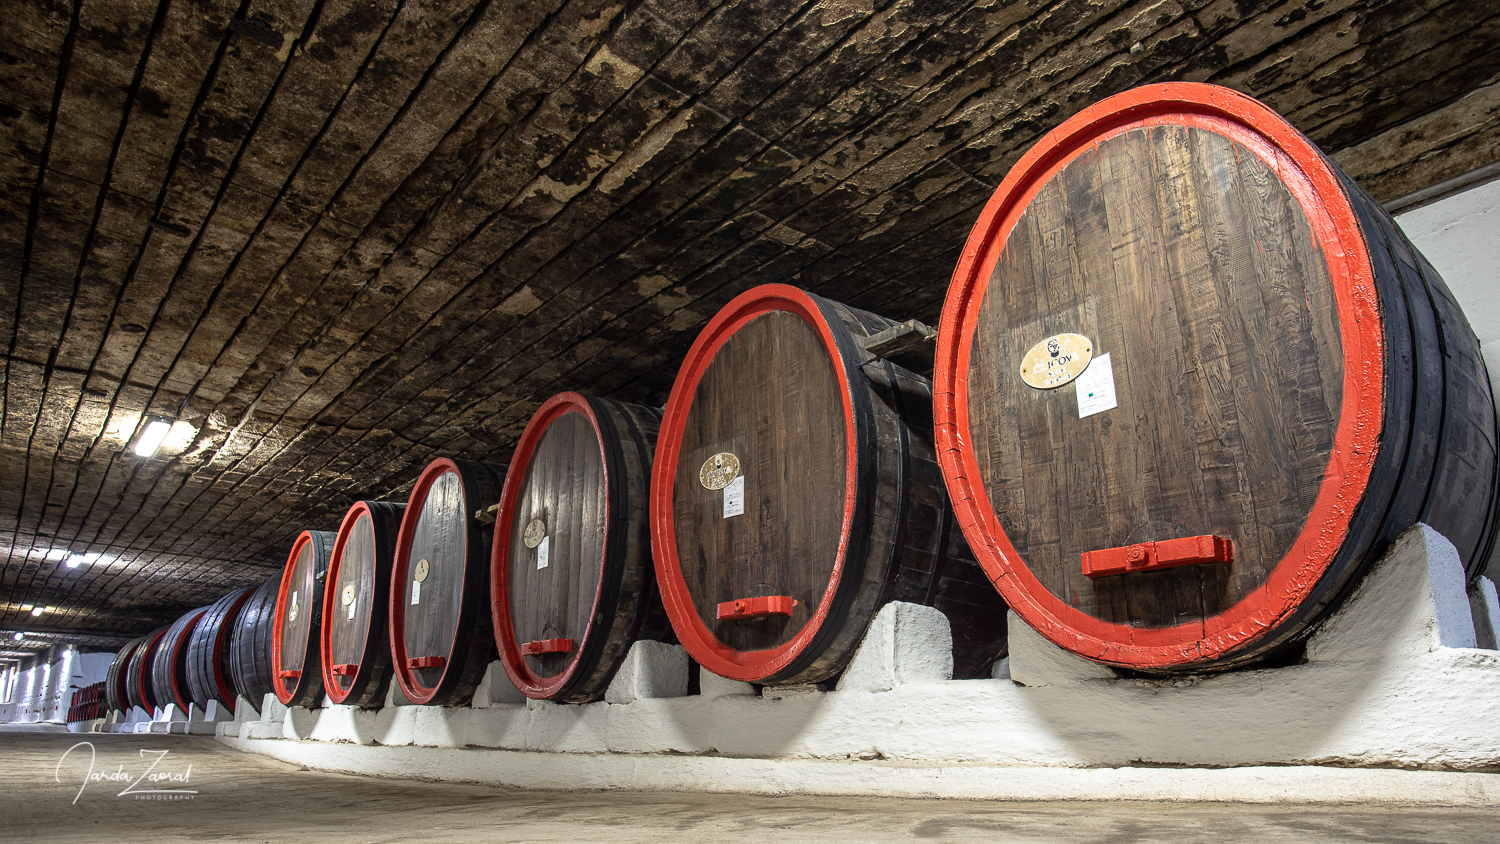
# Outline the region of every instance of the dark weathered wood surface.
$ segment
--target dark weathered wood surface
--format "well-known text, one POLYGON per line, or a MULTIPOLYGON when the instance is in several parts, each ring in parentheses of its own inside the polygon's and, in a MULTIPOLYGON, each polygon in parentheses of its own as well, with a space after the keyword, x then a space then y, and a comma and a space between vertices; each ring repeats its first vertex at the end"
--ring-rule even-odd
POLYGON ((230 647, 234 625, 241 610, 255 590, 247 587, 229 593, 211 605, 190 639, 186 668, 187 683, 193 700, 201 710, 212 700, 217 700, 231 711, 237 701, 229 667, 230 647))
POLYGON ((491 468, 479 464, 457 461, 437 473, 423 495, 408 501, 391 586, 390 626, 393 646, 399 637, 406 655, 392 647, 396 675, 408 699, 440 705, 466 704, 494 655, 493 629, 488 608, 491 529, 475 522, 472 514, 497 502, 500 485, 491 468), (438 664, 414 668, 412 661, 436 658, 438 664), (415 578, 425 568, 420 586, 415 578))
POLYGON ((235 622, 230 645, 230 671, 235 691, 253 702, 262 700, 265 694, 273 691, 272 680, 273 669, 271 647, 271 638, 274 633, 274 610, 281 577, 279 573, 270 578, 252 593, 235 622))
POLYGON ((1500 12, 1491 3, 1225 0, 1008 3, 681 3, 277 0, 273 2, 16 0, 0 34, 0 367, 0 623, 26 624, 24 605, 56 606, 59 625, 136 634, 270 575, 300 525, 329 523, 358 498, 403 498, 421 467, 438 453, 503 463, 540 399, 571 388, 658 407, 695 329, 734 295, 762 281, 785 281, 897 317, 933 320, 962 241, 980 206, 1022 151, 1079 107, 1140 83, 1165 79, 1211 80, 1265 98, 1386 200, 1494 161, 1500 12), (146 415, 176 417, 197 430, 147 462, 125 451, 146 415), (110 560, 63 572, 54 553, 65 548, 106 552, 110 560), (280 49, 231 30, 234 17, 260 22, 283 38, 280 49))
POLYGON ((1170 626, 1215 614, 1261 586, 1301 528, 1328 461, 1340 403, 1343 366, 1329 276, 1301 208, 1265 161, 1220 134, 1177 126, 1127 132, 1078 157, 1044 187, 1014 228, 981 310, 970 371, 970 421, 985 483, 1005 530, 1044 585, 1064 602, 1100 619, 1143 626, 1170 626), (1063 331, 1092 337, 1096 355, 1110 353, 1119 408, 1079 420, 1075 388, 1034 389, 1016 375, 1020 359, 1034 344, 1063 331), (1236 555, 1232 568, 1195 566, 1096 582, 1083 575, 1080 553, 1152 540, 1211 534, 1232 538, 1236 555))
POLYGON ((991 574, 1024 618, 1067 648, 1126 667, 1165 671, 1228 667, 1268 657, 1306 635, 1401 531, 1422 520, 1452 539, 1470 576, 1482 570, 1494 544, 1497 465, 1495 409, 1476 338, 1444 284, 1375 201, 1270 111, 1221 89, 1163 86, 1101 103, 1095 112, 1049 137, 1032 163, 1055 157, 1064 167, 1018 168, 1003 199, 1026 201, 975 230, 991 239, 969 253, 996 262, 987 280, 959 272, 947 315, 971 340, 967 360, 955 356, 968 413, 945 443, 982 485, 976 519, 964 523, 976 543, 1014 548, 985 558, 991 574), (1050 335, 1080 332, 1111 360, 1118 407, 1083 417, 1077 387, 1038 389, 1024 383, 1016 370, 1026 351, 1050 335), (1081 554, 1148 541, 1212 535, 1232 540, 1232 561, 1090 578, 1082 571, 1081 554), (1117 132, 1099 122, 1154 104, 1160 107, 1148 125, 1117 132))
POLYGON ((676 437, 675 473, 654 479, 653 505, 670 502, 671 522, 655 526, 655 542, 673 536, 674 544, 655 546, 659 581, 680 581, 682 591, 664 584, 662 594, 679 640, 707 668, 737 679, 777 683, 824 682, 842 670, 878 609, 892 599, 946 607, 955 626, 957 677, 985 676, 1005 651, 1004 608, 956 529, 932 447, 931 382, 863 350, 858 341, 896 325, 890 320, 784 286, 755 288, 723 309, 703 337, 729 332, 710 356, 705 345, 691 351, 659 437, 676 437), (706 459, 722 451, 736 455, 745 481, 743 514, 724 517, 724 491, 706 489, 699 476, 706 459), (778 595, 798 601, 790 613, 718 619, 721 602, 778 595))
POLYGON ((185 717, 192 700, 186 677, 190 638, 208 611, 207 606, 189 612, 173 623, 164 636, 149 670, 151 684, 159 705, 175 704, 185 717))
POLYGON ((544 404, 528 433, 523 436, 521 450, 531 449, 524 465, 516 465, 503 492, 493 576, 498 576, 502 567, 509 630, 501 628, 503 614, 496 610, 497 644, 517 686, 532 697, 569 702, 586 702, 600 697, 637 638, 670 639, 672 634, 656 589, 649 537, 649 480, 661 411, 596 397, 564 394, 544 404), (525 655, 525 644, 551 639, 569 639, 572 647, 564 652, 525 655), (527 528, 535 523, 541 524, 542 541, 528 541, 527 528), (553 419, 551 401, 566 409, 553 419), (544 541, 548 564, 540 564, 544 541))
POLYGON ((383 502, 365 502, 358 519, 341 527, 342 546, 330 564, 330 577, 326 588, 324 621, 329 648, 323 658, 327 666, 355 666, 355 674, 333 674, 329 694, 338 703, 368 707, 383 705, 391 676, 387 620, 392 565, 400 519, 406 505, 383 502), (352 601, 345 602, 345 594, 352 594, 352 601))
POLYGON ((826 349, 812 327, 794 313, 775 311, 755 317, 722 346, 705 372, 693 396, 675 472, 674 523, 681 566, 700 618, 726 645, 740 651, 762 650, 786 643, 805 627, 833 579, 843 528, 846 495, 847 435, 842 389, 826 349), (745 486, 745 513, 725 519, 722 490, 707 490, 699 481, 699 469, 708 458, 723 451, 737 456, 745 486), (791 615, 718 622, 717 605, 737 599, 773 595, 789 596, 798 601, 791 615))

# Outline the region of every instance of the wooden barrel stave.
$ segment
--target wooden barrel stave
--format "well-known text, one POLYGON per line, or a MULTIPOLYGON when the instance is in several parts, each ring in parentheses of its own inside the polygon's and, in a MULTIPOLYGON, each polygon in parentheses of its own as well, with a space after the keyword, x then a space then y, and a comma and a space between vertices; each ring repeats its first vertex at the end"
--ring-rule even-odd
POLYGON ((129 663, 135 652, 147 638, 143 636, 126 643, 116 655, 106 672, 106 699, 111 709, 123 712, 129 711, 134 704, 127 680, 129 663))
POLYGON ((380 707, 386 699, 392 674, 388 635, 388 599, 395 548, 405 504, 362 500, 349 509, 340 528, 330 563, 324 597, 323 626, 320 641, 324 689, 334 703, 370 708, 380 707))
POLYGON ((186 676, 189 641, 208 610, 208 606, 189 611, 172 624, 162 638, 150 668, 151 682, 155 697, 161 706, 174 703, 185 716, 192 701, 186 676))
MULTIPOLYGON (((1171 85, 1131 93, 1112 115, 1109 100, 1069 121, 1013 170, 976 227, 945 308, 938 372, 940 433, 951 492, 991 575, 1023 618, 1064 647, 1117 665, 1151 671, 1221 668, 1265 658, 1294 643, 1347 592, 1359 572, 1401 530, 1420 518, 1452 536, 1471 573, 1487 558, 1494 531, 1494 411, 1477 345, 1450 295, 1380 207, 1294 130, 1257 124, 1269 111, 1239 95, 1171 85), (1129 413, 1161 414, 1157 429, 1204 403, 1182 404, 1182 395, 1219 396, 1215 363, 1199 352, 1201 297, 1182 297, 1178 276, 1227 278, 1281 319, 1303 307, 1302 321, 1252 325, 1262 345, 1251 344, 1232 387, 1270 407, 1285 396, 1324 395, 1331 410, 1308 416, 1304 398, 1287 431, 1293 457, 1304 462, 1306 486, 1274 487, 1288 462, 1286 450, 1226 463, 1214 458, 1209 439, 1182 451, 1206 469, 1190 500, 1213 507, 1235 499, 1234 472, 1256 482, 1254 519, 1274 512, 1267 501, 1298 517, 1234 536, 1235 562, 1108 577, 1063 586, 1042 576, 1057 564, 1032 538, 1014 487, 997 483, 1005 455, 1025 454, 1028 428, 986 405, 990 390, 1024 414, 1039 395, 1018 394, 995 350, 1038 309, 1017 297, 1026 295, 1039 231, 1093 240, 1114 229, 1087 225, 1097 201, 1109 208, 1111 226, 1142 208, 1162 214, 1160 228, 1138 223, 1160 265, 1139 277, 1160 279, 1144 295, 1174 291, 1148 310, 1155 354, 1183 359, 1174 369, 1203 374, 1180 387, 1167 380, 1152 386, 1150 410, 1123 410, 1126 436, 1111 435, 1108 423, 1088 422, 1106 467, 1117 442, 1132 442, 1129 413), (1122 140, 1134 136, 1156 144, 1141 160, 1161 164, 1160 200, 1123 194, 1137 161, 1118 157, 1122 140), (1192 181, 1234 170, 1270 215, 1233 217, 1233 190, 1184 193, 1192 181), (1259 248, 1260 276, 1236 277, 1237 241, 1259 248), (1068 614, 1038 589, 1087 600, 1081 611, 1104 625, 1068 614), (1110 178, 1087 183, 1086 157, 1112 155, 1110 178), (1288 584, 1277 559, 1327 567, 1288 584), (1305 518, 1337 526, 1341 511, 1351 513, 1339 534, 1308 532, 1305 518), (1062 184, 1071 217, 1043 216, 1062 184), (977 243, 1011 222, 1001 261, 989 243, 977 243), (1180 612, 1196 595, 1202 620, 1197 636, 1180 612), (1333 510, 1317 486, 1359 501, 1333 510), (1242 567, 1260 548, 1270 562, 1262 575, 1242 567), (1313 536, 1341 536, 1331 551, 1315 550, 1313 536), (1255 597, 1256 577, 1266 577, 1273 598, 1255 597), (1181 110, 1158 95, 1169 88, 1182 93, 1181 110), (992 280, 976 281, 984 261, 995 261, 992 280), (1359 363, 1376 354, 1384 377, 1359 363), (1316 462, 1340 454, 1337 473, 1316 462), (1184 235, 1206 231, 1206 250, 1184 235), (985 292, 981 305, 968 304, 975 289, 985 292), (1286 294, 1305 281, 1302 301, 1286 294)), ((1115 278, 1112 266, 1091 263, 1090 246, 1075 246, 1077 278, 1064 266, 1034 270, 1049 281, 1049 301, 1094 303, 1078 280, 1115 278)), ((1092 336, 1101 351, 1127 349, 1127 337, 1090 311, 1051 309, 1048 319, 1029 328, 1034 339, 1074 328, 1092 336)), ((1091 468, 1068 463, 1067 494, 1026 481, 1024 495, 1093 513, 1108 503, 1091 468)), ((1062 535, 1086 550, 1169 536, 1122 539, 1105 519, 1095 539, 1060 516, 1062 535)), ((1185 533, 1234 531, 1222 514, 1185 533)), ((1168 454, 1148 470, 1170 472, 1174 458, 1168 454)), ((1081 430, 1077 416, 1047 429, 1081 430)), ((1246 436, 1268 426, 1250 416, 1246 436)))
MULTIPOLYGON (((865 352, 862 342, 899 324, 780 284, 744 293, 720 312, 696 341, 677 379, 659 439, 653 483, 653 541, 659 582, 679 640, 705 668, 731 678, 766 683, 825 682, 844 668, 878 608, 895 596, 932 603, 945 586, 966 586, 964 577, 942 579, 949 565, 961 565, 960 537, 951 558, 937 558, 956 536, 922 502, 947 510, 939 475, 932 468, 931 422, 925 379, 865 352), (745 474, 763 478, 764 493, 746 486, 746 508, 772 506, 749 521, 720 523, 717 495, 699 491, 698 464, 720 449, 739 455, 745 474), (760 594, 796 599, 786 614, 719 620, 715 611, 724 600, 755 599, 760 594), (788 453, 816 469, 783 476, 780 468, 788 453), (800 502, 787 518, 771 500, 800 502)), ((965 670, 983 674, 1003 652, 1004 607, 986 586, 979 602, 993 600, 999 611, 989 619, 989 635, 970 638, 999 643, 992 651, 958 660, 965 670)))
POLYGON ((391 579, 389 614, 390 650, 397 684, 411 703, 454 706, 468 703, 495 655, 491 614, 485 604, 489 597, 489 558, 493 531, 473 517, 499 501, 500 484, 494 470, 483 464, 441 457, 429 464, 417 481, 401 522, 391 579), (414 575, 424 571, 416 602, 412 603, 414 575))
POLYGON ((257 707, 261 707, 265 694, 274 692, 272 652, 273 619, 281 575, 277 573, 253 592, 244 605, 234 624, 230 644, 230 671, 232 682, 237 694, 245 696, 257 707))
POLYGON ((321 705, 324 693, 319 645, 323 622, 324 594, 329 562, 337 537, 334 532, 306 530, 299 535, 290 552, 279 584, 272 624, 272 684, 278 698, 284 705, 314 707, 321 705))
POLYGON ((147 635, 141 645, 132 656, 127 669, 127 678, 131 691, 130 695, 132 704, 152 714, 168 701, 159 700, 151 677, 157 651, 171 625, 158 628, 147 635))
POLYGON ((229 667, 230 644, 234 625, 243 607, 255 591, 254 587, 245 587, 224 596, 211 605, 190 638, 186 666, 186 678, 192 701, 204 709, 211 700, 218 700, 222 706, 232 709, 236 702, 237 691, 233 685, 229 667))
POLYGON ((542 404, 523 433, 502 490, 492 552, 491 597, 497 649, 511 681, 528 697, 581 704, 601 697, 632 643, 640 638, 671 639, 671 629, 656 593, 650 551, 647 501, 651 462, 661 412, 653 408, 565 392, 542 404), (539 545, 529 546, 525 530, 534 520, 544 527, 550 562, 542 575, 539 545), (528 643, 567 641, 567 650, 529 654, 523 651, 528 643))

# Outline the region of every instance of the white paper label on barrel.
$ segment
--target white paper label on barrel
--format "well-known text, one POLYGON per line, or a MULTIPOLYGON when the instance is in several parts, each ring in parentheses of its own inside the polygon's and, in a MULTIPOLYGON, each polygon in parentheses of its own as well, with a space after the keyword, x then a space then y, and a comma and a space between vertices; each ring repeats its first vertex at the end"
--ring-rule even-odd
POLYGON ((347 620, 353 620, 355 616, 355 609, 357 601, 348 603, 347 608, 347 620))
POLYGON ((1075 381, 1077 394, 1079 419, 1084 418, 1117 407, 1117 399, 1110 354, 1106 353, 1093 359, 1083 373, 1079 375, 1075 381))
POLYGON ((421 582, 419 581, 413 581, 412 586, 412 590, 411 605, 418 605, 420 600, 421 582))
POLYGON ((537 546, 537 569, 540 570, 548 567, 549 563, 550 536, 545 536, 537 546))
POLYGON ((744 514, 744 494, 745 478, 741 474, 724 487, 723 508, 723 517, 728 518, 744 514))

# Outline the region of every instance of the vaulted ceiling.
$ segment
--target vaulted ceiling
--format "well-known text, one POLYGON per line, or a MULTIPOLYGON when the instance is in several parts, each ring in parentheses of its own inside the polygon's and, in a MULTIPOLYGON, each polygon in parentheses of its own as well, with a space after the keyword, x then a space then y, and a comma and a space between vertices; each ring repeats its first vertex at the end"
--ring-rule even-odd
POLYGON ((1257 96, 1287 116, 1384 201, 1500 160, 1500 5, 1462 0, 1185 0, 698 2, 683 0, 6 0, 0 34, 0 379, 0 553, 0 628, 104 636, 139 633, 278 570, 298 530, 333 529, 354 499, 400 499, 428 459, 455 454, 502 467, 534 407, 566 388, 660 405, 694 332, 730 297, 760 282, 789 282, 894 318, 935 319, 957 254, 981 206, 1026 147, 1079 108, 1136 85, 1169 79, 1217 82, 1257 96), (176 422, 162 451, 143 459, 130 450, 147 420, 176 422))

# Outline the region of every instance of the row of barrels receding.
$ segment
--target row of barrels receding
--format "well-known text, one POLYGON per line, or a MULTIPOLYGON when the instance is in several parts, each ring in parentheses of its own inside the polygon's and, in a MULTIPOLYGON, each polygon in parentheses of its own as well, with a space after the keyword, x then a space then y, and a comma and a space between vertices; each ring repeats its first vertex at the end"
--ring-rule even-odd
POLYGON ((66 723, 76 723, 104 717, 107 712, 108 707, 105 695, 105 681, 100 681, 77 689, 72 697, 66 718, 66 723))
POLYGON ((678 641, 701 667, 731 679, 777 684, 828 682, 844 668, 881 605, 901 599, 941 609, 953 625, 954 677, 985 677, 1005 651, 1006 607, 1058 645, 1098 662, 1154 673, 1226 668, 1274 657, 1307 636, 1402 529, 1424 520, 1454 541, 1471 577, 1483 570, 1496 534, 1496 411, 1477 340, 1442 281, 1378 205, 1297 130, 1257 101, 1219 87, 1173 83, 1140 88, 1085 109, 1048 135, 1012 169, 976 223, 951 284, 938 331, 889 320, 783 284, 757 287, 731 300, 696 338, 662 410, 568 392, 545 401, 523 432, 503 480, 486 465, 439 458, 420 475, 407 503, 357 502, 335 534, 307 531, 297 539, 282 576, 128 645, 108 679, 110 701, 147 703, 273 690, 284 703, 381 705, 393 680, 411 703, 463 704, 497 655, 515 686, 529 697, 579 703, 599 698, 634 640, 678 641), (173 685, 180 643, 204 679, 173 685))

